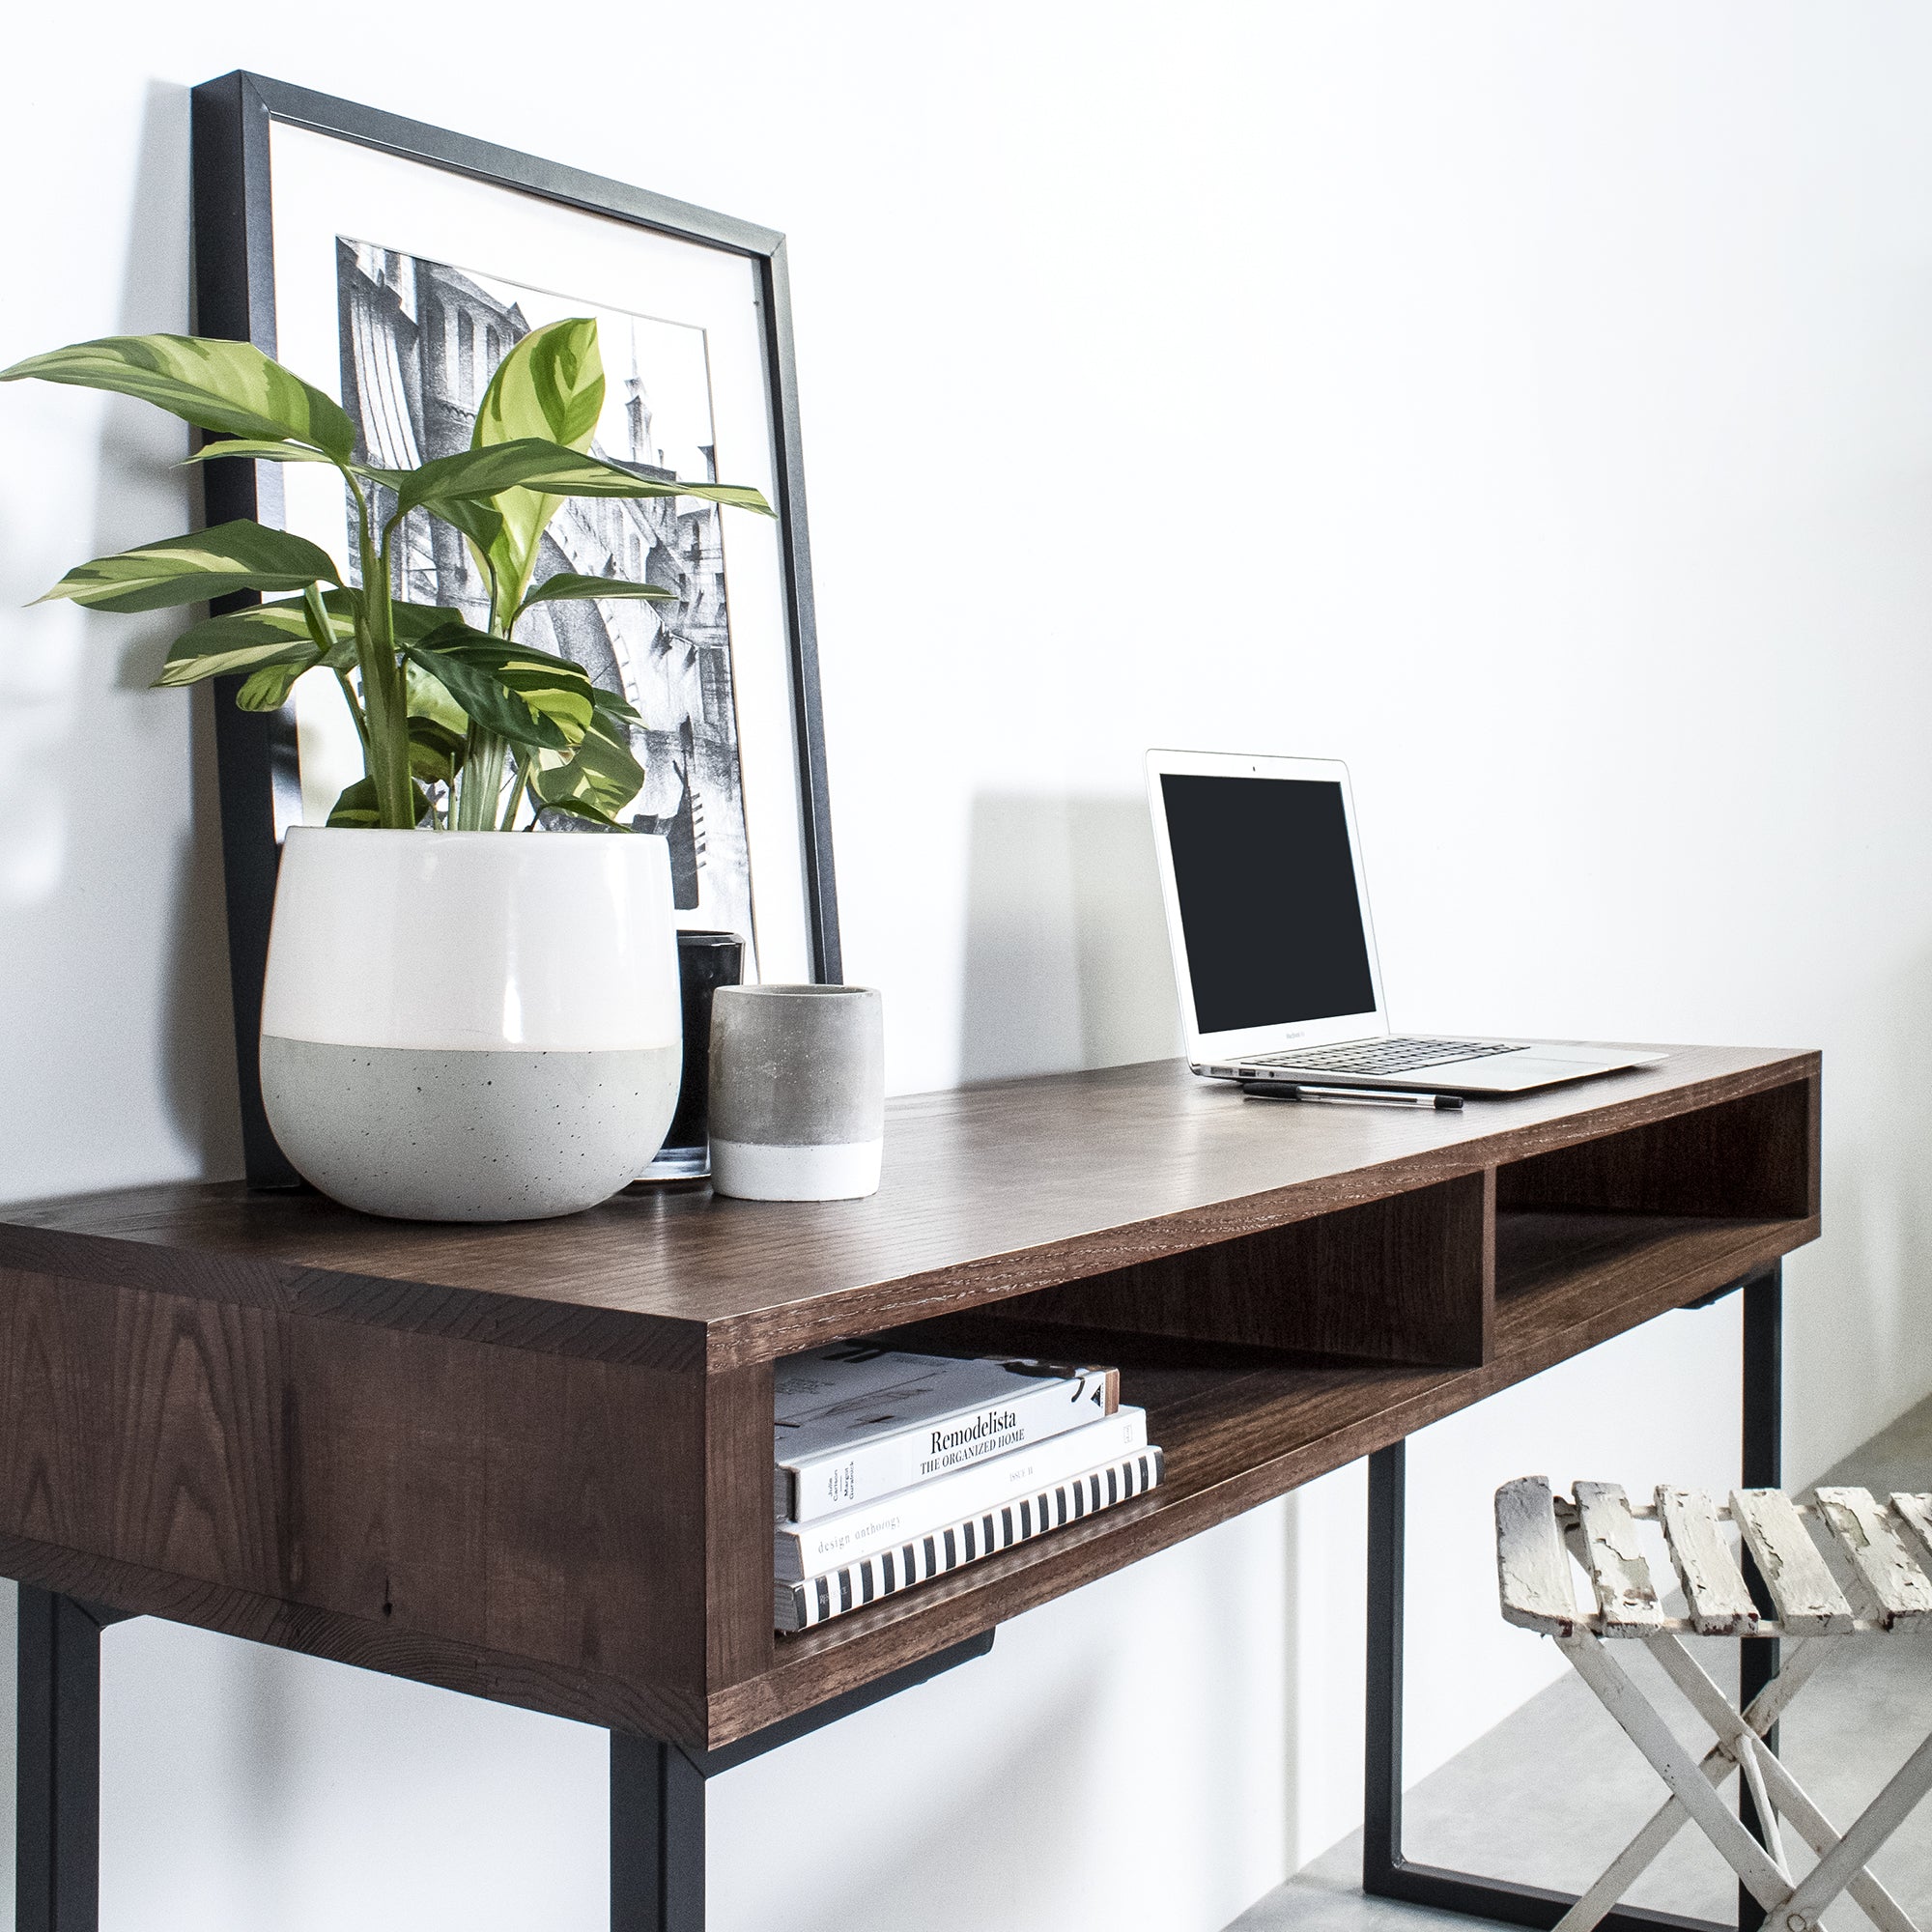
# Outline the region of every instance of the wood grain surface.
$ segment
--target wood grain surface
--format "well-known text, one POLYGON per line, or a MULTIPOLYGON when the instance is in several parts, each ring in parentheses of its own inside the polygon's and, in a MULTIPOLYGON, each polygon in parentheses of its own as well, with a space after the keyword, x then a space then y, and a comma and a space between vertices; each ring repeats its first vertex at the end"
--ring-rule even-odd
POLYGON ((1493 1327, 1493 1170, 1487 1170, 999 1303, 1016 1317, 1120 1331, 1394 1361, 1472 1365, 1488 1359, 1493 1327))
POLYGON ((0 1227, 0 1564, 47 1587, 632 1731, 715 1747, 933 1652, 1221 1520, 1769 1262, 1817 1234, 1817 1056, 1690 1048, 1647 1070, 1446 1114, 1252 1103, 1164 1063, 893 1102, 885 1186, 870 1202, 795 1206, 722 1201, 705 1190, 633 1195, 571 1220, 497 1228, 426 1227, 360 1218, 314 1196, 255 1196, 223 1185, 163 1187, 12 1209, 0 1227), (770 1615, 771 1359, 834 1336, 890 1331, 914 1345, 1075 1353, 1117 1361, 1167 1454, 1167 1482, 1153 1494, 804 1635, 774 1640, 770 1615))
POLYGON ((802 1205, 729 1201, 707 1190, 637 1192, 567 1220, 478 1228, 391 1223, 355 1214, 314 1195, 250 1196, 239 1185, 174 1185, 37 1205, 0 1216, 0 1265, 71 1273, 170 1292, 664 1367, 731 1367, 974 1303, 1103 1274, 1818 1077, 1818 1055, 1687 1046, 1654 1065, 1513 1098, 1471 1101, 1463 1114, 1256 1102, 1172 1061, 991 1085, 889 1102, 884 1184, 868 1201, 802 1205))
MULTIPOLYGON (((299 1647, 436 1660, 437 1682, 482 1657, 499 1676, 513 1661, 550 1692, 568 1676, 622 1687, 625 1707, 681 1734, 701 1734, 707 1683, 758 1670, 770 1656, 770 1368, 761 1365, 710 1377, 349 1323, 70 1278, 0 1271, 0 1536, 213 1592, 205 1601, 253 1626, 265 1602, 301 1612, 280 1626, 299 1647), (755 1491, 736 1471, 760 1471, 755 1491)), ((167 1614, 151 1596, 126 1597, 109 1581, 102 1602, 167 1614)))
POLYGON ((1804 1216, 1818 1212, 1819 1164, 1819 1084, 1815 1076, 1513 1162, 1499 1169, 1500 1205, 1611 1208, 1662 1213, 1804 1216))

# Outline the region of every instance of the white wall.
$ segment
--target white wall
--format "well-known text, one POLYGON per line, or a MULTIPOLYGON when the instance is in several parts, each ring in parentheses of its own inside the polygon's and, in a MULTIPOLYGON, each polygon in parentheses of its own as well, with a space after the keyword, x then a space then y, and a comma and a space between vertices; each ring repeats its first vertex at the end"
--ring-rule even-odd
MULTIPOLYGON (((0 99, 7 270, 0 360, 99 332, 186 325, 186 85, 239 64, 598 170, 789 231, 849 971, 887 989, 895 1087, 1167 1052, 1174 1035, 1136 785, 1149 742, 1311 752, 1352 761, 1399 1020, 1550 1033, 1821 1045, 1828 1052, 1827 1239, 1790 1266, 1791 1473, 1815 1471, 1932 1386, 1918 1178, 1932 1141, 1932 817, 1925 753, 1932 528, 1932 19, 1917 7, 1408 5, 666 7, 603 12, 349 4, 323 15, 215 0, 166 15, 113 1, 16 20, 0 99)), ((715 1787, 714 1926, 900 1926, 910 1887, 928 1926, 1211 1928, 1351 1823, 1358 1774, 1360 1481, 1353 1470, 1009 1627, 991 1659, 715 1787)), ((236 1168, 208 714, 186 696, 144 694, 165 626, 17 608, 80 555, 174 531, 188 513, 173 427, 134 409, 26 386, 0 391, 0 1195, 10 1198, 236 1168)), ((597 1735, 178 1631, 134 1625, 108 1637, 106 1924, 118 1930, 597 1924, 604 1837, 597 1735)), ((1411 1662, 1418 1768, 1498 1716, 1546 1665, 1500 1657, 1480 1579, 1483 1487, 1508 1469, 1719 1465, 1734 1419, 1683 1428, 1684 1405, 1735 1387, 1735 1313, 1675 1320, 1424 1440, 1414 1477, 1471 1580, 1448 1642, 1484 1641, 1480 1671, 1423 1648, 1411 1662), (1613 1397, 1669 1431, 1645 1442, 1602 1428, 1613 1397)))

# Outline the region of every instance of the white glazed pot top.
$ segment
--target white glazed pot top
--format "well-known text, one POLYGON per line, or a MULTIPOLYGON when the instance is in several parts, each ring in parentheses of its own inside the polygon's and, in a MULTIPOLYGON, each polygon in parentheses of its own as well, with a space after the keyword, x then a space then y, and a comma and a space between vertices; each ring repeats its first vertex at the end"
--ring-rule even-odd
POLYGON ((647 835, 390 831, 297 827, 287 834, 280 864, 265 988, 262 1031, 279 1037, 349 1045, 450 1050, 518 1047, 560 1052, 659 1047, 681 1039, 675 930, 668 849, 663 838, 647 835))

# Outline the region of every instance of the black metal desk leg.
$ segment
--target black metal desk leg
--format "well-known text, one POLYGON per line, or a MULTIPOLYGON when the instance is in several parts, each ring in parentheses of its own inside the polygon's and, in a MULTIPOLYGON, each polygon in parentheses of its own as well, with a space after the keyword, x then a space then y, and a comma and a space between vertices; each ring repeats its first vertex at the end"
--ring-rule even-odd
POLYGON ((99 1882, 99 1621, 78 1601, 22 1583, 18 1588, 16 1882, 16 1932, 98 1932, 99 1882))
POLYGON ((995 1631, 991 1629, 778 1721, 732 1744, 704 1750, 616 1732, 611 1732, 611 1932, 701 1932, 705 1921, 706 1780, 984 1656, 994 1647, 995 1631))
POLYGON ((1406 1441, 1374 1453, 1369 1460, 1367 1631, 1368 1655, 1365 1754, 1364 1892, 1399 1897, 1398 1869, 1403 1863, 1403 1677, 1405 1587, 1406 1441))
POLYGON ((705 1776, 676 1746, 611 1732, 611 1932, 703 1932, 705 1917, 705 1776))
MULTIPOLYGON (((1782 1265, 1777 1264, 1747 1283, 1744 1293, 1744 1371, 1743 1375, 1742 1484, 1743 1488, 1781 1488, 1782 1379, 1781 1368, 1782 1265)), ((1740 1642, 1740 1707, 1746 1706, 1777 1673, 1780 1648, 1776 1638, 1754 1638, 1740 1642)), ((1758 1932, 1765 1915, 1755 1899, 1739 1885, 1738 1932, 1758 1932)), ((1744 1779, 1739 1779, 1739 1815, 1747 1830, 1762 1841, 1765 1834, 1744 1779)), ((1745 1552, 1745 1576, 1762 1611, 1774 1609, 1756 1566, 1745 1552)), ((1765 1740, 1774 1754, 1779 1747, 1776 1725, 1765 1740)))
MULTIPOLYGON (((1412 1861, 1404 1856, 1402 1747, 1406 1443, 1397 1443, 1370 1457, 1364 1852, 1362 1885, 1365 1892, 1532 1928, 1552 1928, 1576 1901, 1575 1894, 1412 1861)), ((1745 1295, 1743 1477, 1745 1487, 1776 1487, 1779 1481, 1780 1382, 1779 1377, 1780 1272, 1776 1264, 1693 1305, 1701 1307, 1742 1288, 1745 1295)), ((1600 1932, 1729 1932, 1728 1926, 1624 1904, 1601 1920, 1600 1932)), ((1747 1698, 1776 1673, 1777 1646, 1769 1640, 1744 1643, 1741 1666, 1747 1698)), ((1760 1918, 1753 1903, 1749 1917, 1740 1910, 1740 1932, 1758 1932, 1760 1918)))

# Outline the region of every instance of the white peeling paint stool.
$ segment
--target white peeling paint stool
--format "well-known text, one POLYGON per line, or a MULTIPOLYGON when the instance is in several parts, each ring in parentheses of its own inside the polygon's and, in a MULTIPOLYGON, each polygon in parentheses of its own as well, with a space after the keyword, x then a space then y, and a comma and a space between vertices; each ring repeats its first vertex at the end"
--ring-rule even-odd
POLYGON ((1734 1492, 1725 1507, 1699 1492, 1660 1486, 1654 1506, 1633 1508, 1619 1485, 1577 1482, 1574 1501, 1553 1496, 1548 1478, 1535 1475, 1503 1485, 1495 1498, 1500 1593, 1505 1620, 1548 1634, 1673 1793, 1555 1930, 1586 1932, 1604 1918, 1689 1819, 1696 1823, 1765 1910, 1767 1932, 1821 1932, 1821 1914, 1846 1889, 1881 1932, 1918 1932, 1912 1919, 1868 1870, 1868 1863, 1932 1786, 1932 1737, 1921 1744, 1849 1830, 1839 1834, 1762 1740, 1829 1653, 1829 1637, 1932 1626, 1932 1495, 1894 1494, 1883 1505, 1864 1490, 1825 1488, 1802 1506, 1775 1489, 1734 1492), (1740 1713, 1685 1647, 1686 1634, 1791 1638, 1779 1674, 1740 1713), (1619 1638, 1642 1641, 1718 1739, 1699 1762, 1610 1652, 1619 1638), (1638 1519, 1659 1522, 1689 1614, 1666 1613, 1635 1528, 1638 1519), (1720 1524, 1734 1522, 1768 1587, 1776 1616, 1760 1615, 1720 1524), (1733 1771, 1741 1771, 1766 1833, 1764 1844, 1750 1835, 1718 1795, 1733 1771), (1784 1854, 1779 1818, 1811 1847, 1818 1861, 1802 1882, 1793 1881, 1784 1854), (1580 1611, 1573 1584, 1572 1554, 1588 1576, 1597 1607, 1580 1611), (1809 1531, 1821 1526, 1839 1576, 1809 1531))

